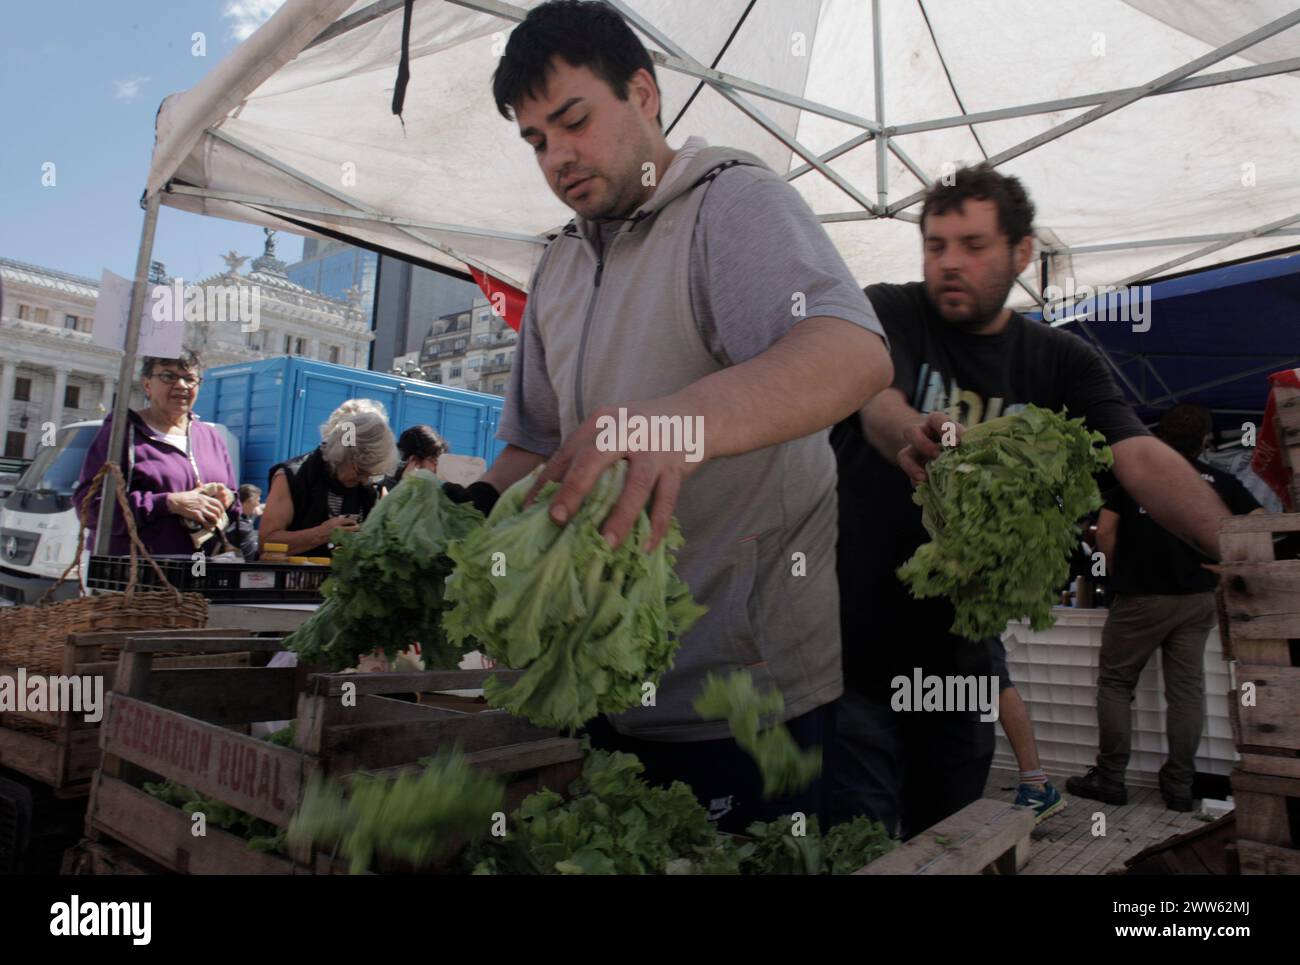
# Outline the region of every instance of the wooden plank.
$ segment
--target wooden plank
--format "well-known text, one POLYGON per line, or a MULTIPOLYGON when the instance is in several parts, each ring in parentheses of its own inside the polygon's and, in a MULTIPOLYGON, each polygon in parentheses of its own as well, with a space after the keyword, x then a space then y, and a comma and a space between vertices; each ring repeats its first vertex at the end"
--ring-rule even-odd
POLYGON ((1233 651, 1234 659, 1243 664, 1286 667, 1291 665, 1290 647, 1287 639, 1281 637, 1268 639, 1253 639, 1238 635, 1237 629, 1233 628, 1233 651))
POLYGON ((195 652, 209 653, 266 652, 276 653, 285 650, 281 638, 232 637, 208 638, 201 641, 187 641, 173 637, 142 639, 133 635, 123 646, 123 653, 162 653, 191 650, 195 652))
POLYGON ((1240 873, 1244 875, 1276 874, 1285 875, 1300 875, 1300 850, 1290 849, 1239 838, 1237 842, 1237 852, 1240 864, 1240 873))
POLYGON ((1247 753, 1242 753, 1239 766, 1242 771, 1257 774, 1300 779, 1300 757, 1287 757, 1247 753))
POLYGON ((1275 557, 1271 532, 1234 533, 1221 530, 1218 536, 1221 562, 1249 561, 1273 561, 1275 557))
POLYGON ((1240 838, 1283 847, 1294 847, 1300 845, 1292 831, 1288 813, 1288 798, 1300 798, 1300 780, 1249 773, 1236 768, 1230 776, 1236 808, 1238 832, 1240 838))
POLYGON ((1300 636, 1300 560, 1284 560, 1265 563, 1255 562, 1224 563, 1212 568, 1220 574, 1226 613, 1233 643, 1246 639, 1265 640, 1300 636))
POLYGON ((353 684, 352 694, 420 693, 481 688, 488 677, 496 676, 505 683, 515 682, 524 671, 468 669, 464 670, 384 673, 318 674, 309 680, 308 693, 321 696, 342 696, 345 684, 353 684))
MULTIPOLYGON (((465 755, 466 763, 483 773, 498 775, 510 775, 547 769, 572 762, 582 763, 581 742, 577 739, 556 737, 479 750, 465 755)), ((417 762, 381 768, 367 769, 366 773, 382 778, 394 778, 404 773, 416 772, 420 769, 417 762)))
POLYGON ((244 604, 228 604, 211 601, 209 607, 209 623, 226 627, 246 628, 252 631, 272 631, 291 632, 299 628, 310 617, 318 606, 314 604, 295 607, 244 604))
POLYGON ((1220 521, 1219 533, 1269 533, 1300 532, 1300 513, 1278 514, 1265 513, 1250 515, 1226 517, 1220 521))
MULTIPOLYGON (((463 715, 455 711, 433 705, 419 704, 381 695, 367 694, 360 697, 355 707, 340 706, 339 712, 331 718, 331 724, 393 723, 405 720, 425 721, 463 715)), ((338 698, 318 698, 327 702, 338 698)))
POLYGON ((905 874, 978 874, 1029 836, 1035 826, 1033 810, 990 799, 980 799, 935 825, 854 873, 860 875, 905 874))
POLYGON ((197 638, 217 636, 222 637, 238 636, 247 631, 217 627, 159 630, 138 630, 96 631, 70 634, 68 638, 69 648, 78 652, 77 660, 88 659, 83 654, 90 654, 89 658, 96 658, 97 651, 105 645, 120 646, 130 637, 144 637, 161 634, 178 637, 197 638))
POLYGON ((257 817, 286 827, 300 799, 305 762, 302 754, 119 694, 113 694, 108 701, 108 712, 100 732, 104 752, 209 795, 257 817))
POLYGON ((166 869, 121 845, 113 845, 85 839, 65 852, 60 873, 65 876, 82 875, 109 876, 165 874, 166 869))
POLYGON ((1229 662, 1235 659, 1231 636, 1231 627, 1227 612, 1222 586, 1216 586, 1215 593, 1216 610, 1220 641, 1220 647, 1223 660, 1229 662))
POLYGON ((224 668, 250 666, 251 654, 246 651, 190 654, 178 656, 160 656, 154 658, 153 665, 154 669, 175 669, 224 668))
POLYGON ((1239 694, 1245 684, 1255 685, 1254 706, 1243 705, 1240 697, 1230 701, 1238 720, 1238 745, 1256 748, 1268 748, 1285 756, 1295 756, 1300 747, 1300 668, 1239 664, 1236 673, 1239 694))
POLYGON ((93 808, 87 818, 88 826, 117 839, 133 850, 175 872, 185 874, 292 874, 293 866, 285 857, 250 850, 244 839, 209 825, 203 838, 193 836, 190 815, 114 778, 101 777, 93 808))
POLYGON ((556 737, 484 749, 467 755, 467 762, 479 770, 491 774, 512 774, 553 765, 583 760, 580 740, 556 737))
POLYGON ((54 786, 59 783, 62 767, 60 759, 63 750, 56 742, 0 726, 0 765, 19 772, 43 784, 54 786))
POLYGON ((288 719, 293 716, 296 702, 294 669, 249 667, 154 670, 145 677, 143 692, 136 695, 145 702, 211 723, 232 724, 288 719))
POLYGON ((64 757, 64 772, 61 784, 65 786, 88 781, 100 765, 102 755, 99 745, 99 737, 97 729, 74 732, 72 741, 67 747, 64 757))
MULTIPOLYGON (((457 744, 467 753, 502 745, 554 737, 556 732, 536 727, 501 710, 474 715, 447 715, 425 721, 408 721, 327 726, 322 736, 321 757, 333 774, 387 767, 415 761, 436 751, 439 746, 457 744)), ((434 708, 424 708, 435 714, 434 708)))

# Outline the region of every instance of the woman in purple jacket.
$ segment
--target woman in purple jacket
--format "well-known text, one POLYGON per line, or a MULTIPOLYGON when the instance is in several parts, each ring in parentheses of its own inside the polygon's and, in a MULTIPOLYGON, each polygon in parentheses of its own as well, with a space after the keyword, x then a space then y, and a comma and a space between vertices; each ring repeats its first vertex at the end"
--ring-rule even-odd
MULTIPOLYGON (((186 350, 179 359, 142 358, 142 384, 148 405, 139 412, 128 410, 127 440, 119 462, 127 484, 126 496, 143 544, 151 553, 191 555, 197 550, 193 534, 220 526, 229 512, 232 523, 240 511, 237 499, 228 508, 218 499, 199 490, 207 484, 220 483, 233 495, 238 485, 224 440, 213 427, 200 421, 192 411, 201 381, 198 355, 186 350)), ((87 454, 73 500, 79 511, 92 480, 107 460, 113 418, 106 418, 87 454)), ((130 541, 120 511, 115 513, 109 555, 127 555, 130 541)), ((97 493, 89 508, 92 545, 100 500, 97 493)), ((216 552, 224 540, 209 537, 203 544, 204 553, 216 552)))

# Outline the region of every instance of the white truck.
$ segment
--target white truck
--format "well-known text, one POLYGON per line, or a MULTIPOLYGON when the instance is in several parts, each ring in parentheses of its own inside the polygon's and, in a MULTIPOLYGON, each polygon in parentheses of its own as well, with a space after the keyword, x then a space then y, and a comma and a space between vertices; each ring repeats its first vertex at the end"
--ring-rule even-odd
MULTIPOLYGON (((74 560, 80 526, 71 501, 86 454, 99 430, 102 420, 72 423, 58 430, 53 446, 42 447, 9 496, 0 505, 0 601, 16 604, 35 603, 74 560)), ((224 426, 217 425, 225 439, 239 479, 239 449, 237 441, 224 426)), ((72 577, 53 594, 56 600, 76 595, 77 581, 72 577)))

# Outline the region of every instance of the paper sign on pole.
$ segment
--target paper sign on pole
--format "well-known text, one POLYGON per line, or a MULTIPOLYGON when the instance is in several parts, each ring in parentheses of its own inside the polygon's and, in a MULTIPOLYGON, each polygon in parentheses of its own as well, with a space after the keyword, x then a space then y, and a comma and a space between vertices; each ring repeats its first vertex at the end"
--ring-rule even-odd
MULTIPOLYGON (((132 288, 132 281, 105 269, 102 273, 95 311, 92 338, 94 343, 110 348, 124 350, 132 288)), ((138 344, 135 351, 136 356, 154 356, 160 358, 176 358, 180 356, 185 334, 184 318, 172 319, 167 317, 172 312, 164 312, 162 321, 155 320, 153 310, 155 302, 151 292, 156 286, 151 286, 144 303, 138 344)))

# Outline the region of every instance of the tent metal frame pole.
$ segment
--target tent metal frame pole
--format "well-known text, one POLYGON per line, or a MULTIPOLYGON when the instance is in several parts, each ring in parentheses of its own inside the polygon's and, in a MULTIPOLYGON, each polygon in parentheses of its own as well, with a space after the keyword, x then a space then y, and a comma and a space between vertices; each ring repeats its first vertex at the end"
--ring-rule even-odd
MULTIPOLYGON (((873 58, 873 75, 875 110, 878 118, 883 125, 885 119, 885 97, 883 87, 883 54, 882 49, 880 0, 872 0, 871 14, 873 58)), ((882 134, 875 139, 876 171, 876 182, 878 205, 877 211, 884 215, 888 210, 888 176, 887 155, 888 135, 882 134)))
POLYGON ((1079 319, 1078 323, 1081 329, 1092 342, 1094 346, 1112 368, 1117 377, 1139 402, 1139 404, 1147 404, 1144 395, 1124 372, 1107 347, 1098 337, 1086 320, 1079 319))
MULTIPOLYGON (((893 137, 942 129, 1099 105, 1115 97, 1138 92, 1143 88, 1124 88, 1004 108, 886 127, 884 132, 893 137)), ((1159 96, 1293 72, 1300 71, 1300 57, 1189 78, 1151 92, 1146 96, 1159 96)))
MULTIPOLYGON (((1141 86, 1118 94, 1083 114, 1064 122, 989 157, 985 163, 995 167, 1096 121, 1182 79, 1295 25, 1300 22, 1300 8, 1156 78, 1141 86)), ((925 192, 921 190, 890 205, 888 214, 909 207, 923 199, 925 192)))
POLYGON ((1145 354, 1139 353, 1135 357, 1146 370, 1150 372, 1160 386, 1169 396, 1175 402, 1179 401, 1179 393, 1171 388, 1145 354))
POLYGON ((405 0, 379 0, 368 7, 341 18, 324 30, 302 49, 308 50, 379 18, 403 8, 405 0))
MULTIPOLYGON (((706 79, 715 90, 754 121, 789 148, 814 166, 837 187, 868 212, 875 207, 866 197, 842 177, 817 159, 817 155, 758 108, 726 85, 706 79)), ((631 24, 663 48, 684 61, 695 66, 701 66, 665 34, 635 11, 629 8, 623 0, 603 0, 631 24)))
MULTIPOLYGON (((146 201, 122 356, 119 367, 117 396, 114 404, 107 459, 111 461, 119 460, 125 443, 131 389, 145 304, 149 267, 152 257, 161 198, 160 193, 155 191, 146 201)), ((102 480, 101 499, 96 526, 95 555, 108 555, 116 508, 116 481, 110 474, 102 480)))
MULTIPOLYGON (((702 80, 714 87, 741 91, 826 117, 874 133, 881 129, 880 122, 872 119, 710 68, 689 57, 685 52, 655 38, 669 52, 649 51, 651 58, 659 66, 702 80)), ((445 2, 519 23, 527 16, 528 10, 499 0, 447 0, 445 2)), ((610 0, 605 0, 631 22, 629 11, 610 0)))
POLYGON ((791 106, 853 126, 874 134, 881 130, 881 122, 782 91, 684 60, 680 57, 666 54, 660 51, 650 51, 651 59, 661 66, 699 79, 716 87, 723 87, 752 94, 762 98, 791 106))
MULTIPOLYGON (((871 132, 864 132, 830 150, 818 156, 819 161, 827 162, 839 157, 857 147, 874 139, 875 135, 871 132)), ((792 181, 816 169, 810 164, 804 164, 796 168, 792 168, 784 177, 786 181, 792 181)))
MULTIPOLYGON (((207 133, 314 189, 368 215, 376 215, 380 213, 336 189, 235 138, 219 128, 208 128, 207 133)), ((463 254, 446 244, 407 227, 395 226, 403 233, 467 265, 474 267, 523 291, 527 290, 525 285, 472 257, 463 254)))
MULTIPOLYGON (((1219 233, 1119 242, 1056 247, 1047 249, 1053 253, 1086 254, 1119 250, 1129 250, 1150 247, 1168 247, 1207 243, 1231 238, 1238 239, 1238 233, 1219 232, 1219 233)), ((1281 228, 1270 231, 1259 232, 1258 237, 1291 236, 1300 236, 1300 228, 1281 228)))
MULTIPOLYGON (((1277 370, 1277 361, 1273 361, 1269 364, 1225 376, 1179 390, 1185 396, 1261 374, 1269 373, 1277 370)), ((1171 395, 1149 400, 1144 400, 1141 404, 1152 406, 1158 406, 1174 400, 1171 395)), ((1300 365, 1300 354, 1288 360, 1300 365)))
POLYGON ((400 227, 407 227, 545 246, 548 242, 545 237, 475 227, 438 223, 425 223, 354 209, 334 208, 300 202, 289 202, 275 198, 193 187, 186 185, 169 185, 165 192, 172 194, 245 204, 255 206, 309 214, 316 214, 352 220, 367 220, 385 223, 400 227))
POLYGON ((1114 284, 1118 286, 1128 285, 1161 273, 1169 269, 1202 257, 1237 243, 1263 235, 1275 230, 1300 221, 1300 213, 1272 222, 1257 228, 1231 235, 1222 240, 1212 243, 1183 256, 1169 260, 1153 267, 1129 276, 1114 284))

